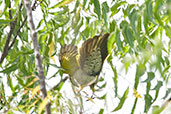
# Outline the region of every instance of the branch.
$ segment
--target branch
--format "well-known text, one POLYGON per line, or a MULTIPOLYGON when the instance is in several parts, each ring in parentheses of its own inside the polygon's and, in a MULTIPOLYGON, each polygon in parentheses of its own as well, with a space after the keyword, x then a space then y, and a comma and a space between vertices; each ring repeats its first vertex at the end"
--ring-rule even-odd
MULTIPOLYGON (((8 50, 10 50, 14 44, 18 35, 19 34, 21 29, 24 25, 27 19, 27 16, 26 16, 20 27, 19 27, 15 36, 12 42, 8 48, 8 50)), ((35 1, 32 7, 32 10, 35 11, 36 7, 43 1, 41 1, 38 5, 37 0, 35 0, 35 1)), ((22 2, 19 9, 21 10, 22 4, 22 2)))
MULTIPOLYGON (((15 24, 17 20, 17 17, 14 21, 10 22, 10 30, 7 37, 4 48, 3 47, 3 51, 0 59, 0 65, 2 63, 4 59, 8 54, 8 46, 13 32, 15 28, 15 25, 17 24, 15 24)), ((9 15, 10 19, 12 19, 12 15, 11 6, 11 2, 9 2, 9 15)))
POLYGON ((9 45, 8 50, 10 50, 14 44, 18 35, 19 34, 21 29, 24 25, 27 19, 27 17, 26 17, 19 28, 18 29, 16 34, 11 44, 9 45))
MULTIPOLYGON (((17 19, 17 17, 14 21, 10 22, 10 32, 8 34, 4 48, 0 59, 0 65, 2 63, 5 58, 8 54, 8 51, 11 49, 15 42, 17 37, 20 32, 21 29, 24 25, 27 19, 27 16, 26 16, 20 27, 19 27, 13 40, 11 44, 9 45, 12 34, 14 31, 17 19)), ((36 8, 42 1, 41 1, 38 5, 37 0, 35 0, 35 1, 32 7, 32 10, 35 10, 36 8)), ((11 20, 12 18, 12 14, 11 5, 11 1, 9 4, 9 16, 11 20)), ((20 12, 23 4, 21 2, 19 9, 20 12)))
POLYGON ((58 84, 53 87, 50 91, 55 90, 61 83, 65 82, 68 78, 69 77, 65 77, 65 78, 61 80, 58 84))
MULTIPOLYGON (((33 20, 32 11, 31 5, 30 4, 30 0, 24 0, 26 10, 28 19, 28 23, 30 27, 32 38, 34 50, 36 65, 36 66, 38 70, 38 75, 40 82, 40 88, 43 95, 43 99, 45 99, 47 97, 47 93, 45 83, 45 78, 43 69, 42 64, 42 59, 40 55, 39 47, 37 39, 37 34, 33 20)), ((50 102, 47 102, 49 103, 45 106, 45 110, 46 114, 51 114, 50 106, 50 102)))

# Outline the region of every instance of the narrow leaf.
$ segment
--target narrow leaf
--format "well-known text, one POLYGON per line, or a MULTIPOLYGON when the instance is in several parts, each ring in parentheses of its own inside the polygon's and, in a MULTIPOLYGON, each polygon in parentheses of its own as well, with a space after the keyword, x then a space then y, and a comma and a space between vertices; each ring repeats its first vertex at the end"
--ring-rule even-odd
POLYGON ((121 109, 126 99, 129 92, 129 88, 127 88, 124 93, 122 97, 120 99, 120 103, 118 105, 112 112, 116 111, 120 109, 121 109))
POLYGON ((145 97, 145 107, 144 112, 147 113, 151 106, 152 102, 152 97, 148 94, 146 94, 145 97))
POLYGON ((155 75, 153 72, 148 72, 148 74, 147 72, 148 76, 146 80, 142 81, 143 82, 149 82, 154 79, 155 75))
POLYGON ((114 44, 116 35, 117 34, 113 32, 110 36, 108 42, 107 46, 109 54, 113 53, 112 52, 113 47, 114 49, 114 44))
POLYGON ((99 0, 93 0, 94 5, 95 9, 96 12, 95 12, 98 16, 99 21, 101 16, 100 5, 99 0))
POLYGON ((39 105, 38 111, 39 109, 39 114, 41 114, 45 107, 48 103, 51 98, 51 96, 49 94, 44 100, 43 98, 43 102, 39 105))
POLYGON ((7 74, 11 73, 11 72, 16 70, 17 68, 17 64, 15 64, 11 65, 10 67, 8 67, 5 69, 1 71, 0 72, 1 73, 7 73, 7 74))
POLYGON ((105 109, 100 109, 99 113, 97 114, 103 114, 104 110, 105 109))
POLYGON ((40 85, 39 85, 34 88, 31 96, 30 99, 32 99, 37 92, 40 91, 40 85))

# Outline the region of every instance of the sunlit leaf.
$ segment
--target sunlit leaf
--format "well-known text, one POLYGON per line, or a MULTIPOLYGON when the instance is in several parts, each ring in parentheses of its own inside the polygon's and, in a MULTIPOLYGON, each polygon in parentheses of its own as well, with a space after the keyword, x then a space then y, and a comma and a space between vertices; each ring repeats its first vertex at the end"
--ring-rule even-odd
POLYGON ((40 85, 39 85, 35 87, 32 92, 30 99, 32 99, 39 90, 40 92, 40 85))
POLYGON ((61 1, 55 5, 49 8, 50 9, 54 9, 54 8, 63 6, 68 4, 72 2, 73 1, 75 0, 63 0, 61 1))
POLYGON ((52 96, 49 95, 45 98, 44 98, 42 103, 40 104, 38 109, 39 113, 40 114, 41 114, 45 107, 48 103, 50 100, 52 96))
POLYGON ((54 56, 51 56, 54 51, 54 42, 52 41, 49 46, 49 55, 53 61, 55 64, 56 62, 54 56))
POLYGON ((38 79, 39 78, 34 78, 31 82, 27 84, 27 88, 28 87, 34 84, 38 79))
POLYGON ((112 13, 111 17, 112 16, 119 12, 120 8, 119 7, 127 3, 126 1, 119 1, 121 2, 116 2, 111 8, 112 13))
POLYGON ((110 34, 110 35, 107 46, 109 54, 111 54, 113 49, 114 49, 114 44, 116 36, 116 33, 112 32, 114 33, 110 34))
POLYGON ((114 32, 116 24, 116 21, 114 19, 110 24, 110 31, 111 33, 114 32))

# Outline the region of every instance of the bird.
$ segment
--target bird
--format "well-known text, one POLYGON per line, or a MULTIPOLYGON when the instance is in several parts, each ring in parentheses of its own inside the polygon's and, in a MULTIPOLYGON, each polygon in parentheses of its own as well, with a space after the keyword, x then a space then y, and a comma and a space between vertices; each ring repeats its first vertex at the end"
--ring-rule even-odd
POLYGON ((92 38, 87 39, 89 40, 84 41, 80 48, 79 48, 73 44, 66 44, 62 47, 61 48, 59 54, 59 61, 64 73, 68 74, 70 80, 73 85, 80 88, 80 92, 84 87, 89 86, 93 92, 95 91, 94 86, 98 81, 98 78, 102 69, 103 65, 104 62, 108 55, 108 51, 107 46, 108 38, 110 34, 108 33, 105 34, 96 35, 92 38))

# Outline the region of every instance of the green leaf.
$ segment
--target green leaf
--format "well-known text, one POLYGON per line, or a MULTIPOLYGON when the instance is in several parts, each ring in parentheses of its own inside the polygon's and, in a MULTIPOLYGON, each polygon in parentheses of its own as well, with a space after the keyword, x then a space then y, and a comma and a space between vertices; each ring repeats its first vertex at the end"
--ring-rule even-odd
POLYGON ((83 3, 83 9, 85 9, 86 4, 88 0, 84 0, 83 3))
POLYGON ((165 99, 166 99, 171 92, 171 88, 168 88, 166 92, 164 97, 162 98, 165 99))
POLYGON ((107 14, 109 11, 109 5, 108 7, 107 2, 103 2, 102 7, 102 12, 104 13, 102 13, 105 24, 106 26, 108 21, 107 14))
POLYGON ((53 6, 49 8, 49 10, 52 9, 59 7, 65 6, 66 5, 73 1, 74 0, 63 0, 53 6))
POLYGON ((114 32, 116 24, 116 21, 114 19, 110 24, 110 33, 114 32))
POLYGON ((129 16, 132 28, 135 34, 137 34, 137 31, 135 25, 136 27, 137 15, 137 11, 134 9, 129 16))
POLYGON ((159 89, 163 86, 163 82, 162 81, 158 81, 157 85, 151 90, 154 90, 159 91, 159 89))
POLYGON ((129 92, 129 88, 127 88, 124 93, 122 97, 120 99, 120 103, 118 105, 112 112, 116 111, 120 109, 121 109, 126 99, 129 92))
POLYGON ((116 44, 120 52, 122 49, 122 43, 120 37, 120 30, 118 29, 116 29, 116 44))
POLYGON ((99 113, 97 114, 103 114, 104 110, 105 109, 100 109, 99 113))
POLYGON ((10 0, 5 0, 5 4, 7 8, 8 7, 10 3, 10 0))
POLYGON ((7 74, 11 73, 11 72, 16 70, 18 68, 17 65, 18 64, 15 64, 11 65, 11 66, 4 69, 5 70, 0 71, 0 73, 7 73, 7 74))
POLYGON ((100 22, 101 13, 99 0, 93 0, 94 5, 95 9, 95 13, 98 15, 98 19, 100 22))
POLYGON ((153 100, 154 103, 156 99, 157 99, 160 88, 163 86, 163 82, 162 81, 158 81, 157 85, 151 90, 156 90, 155 97, 153 100))
POLYGON ((9 75, 7 78, 8 80, 7 81, 8 85, 11 89, 13 93, 15 93, 15 89, 14 89, 13 85, 12 81, 13 82, 11 77, 9 75))
POLYGON ((152 6, 152 1, 148 0, 146 3, 147 14, 149 19, 152 20, 153 16, 152 18, 153 15, 152 10, 153 9, 152 6))
POLYGON ((155 75, 153 72, 148 72, 148 74, 147 72, 148 76, 146 80, 142 81, 143 82, 149 82, 154 79, 155 75))
POLYGON ((114 31, 109 37, 108 43, 107 46, 109 54, 113 53, 112 52, 113 47, 114 49, 114 44, 116 36, 116 33, 114 31))
POLYGON ((102 6, 106 13, 110 12, 109 11, 109 7, 107 3, 108 2, 104 2, 103 1, 102 6))
POLYGON ((76 27, 74 30, 75 35, 77 35, 80 29, 83 24, 83 19, 81 19, 81 21, 76 27))
POLYGON ((119 12, 120 8, 118 8, 122 5, 126 4, 128 2, 124 1, 120 1, 122 2, 116 2, 111 8, 112 13, 111 16, 112 16, 119 12))
POLYGON ((116 68, 114 68, 112 61, 112 56, 113 55, 109 56, 108 62, 109 62, 112 69, 114 73, 113 81, 115 86, 115 96, 117 96, 118 92, 118 77, 116 68), (110 58, 111 58, 111 59, 110 60, 110 58))
POLYGON ((129 27, 127 26, 126 26, 123 31, 123 33, 125 37, 126 40, 131 47, 134 47, 133 40, 133 35, 129 27))
POLYGON ((148 94, 146 94, 145 97, 145 107, 144 112, 147 113, 151 106, 152 102, 152 97, 148 94))
POLYGON ((4 24, 8 24, 13 20, 10 20, 0 19, 0 25, 4 24))
POLYGON ((113 69, 114 74, 114 78, 113 79, 115 87, 115 96, 117 96, 118 92, 118 84, 117 86, 118 81, 118 77, 116 68, 113 69))
POLYGON ((166 34, 171 40, 171 33, 170 30, 171 32, 171 27, 167 25, 165 25, 164 28, 166 32, 166 34))
POLYGON ((145 65, 144 64, 140 64, 138 66, 137 64, 136 73, 135 81, 134 88, 137 89, 139 82, 139 78, 145 73, 146 69, 145 65))

